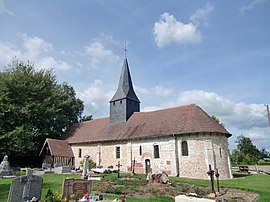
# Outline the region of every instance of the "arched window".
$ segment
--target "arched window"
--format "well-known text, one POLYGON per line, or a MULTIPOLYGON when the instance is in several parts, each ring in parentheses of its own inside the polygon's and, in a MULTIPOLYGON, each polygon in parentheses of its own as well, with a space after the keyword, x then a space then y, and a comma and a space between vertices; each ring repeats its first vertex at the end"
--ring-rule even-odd
POLYGON ((183 141, 182 144, 182 156, 188 156, 188 145, 186 141, 183 141))

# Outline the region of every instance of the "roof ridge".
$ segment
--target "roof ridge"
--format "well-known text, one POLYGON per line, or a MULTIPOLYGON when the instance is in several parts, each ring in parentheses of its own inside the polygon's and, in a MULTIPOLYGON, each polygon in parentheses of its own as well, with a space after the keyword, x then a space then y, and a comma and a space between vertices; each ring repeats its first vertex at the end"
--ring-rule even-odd
POLYGON ((183 105, 166 108, 163 108, 151 111, 137 112, 133 112, 136 113, 152 113, 161 111, 165 111, 173 109, 182 108, 187 107, 191 106, 189 107, 194 106, 192 107, 198 106, 199 108, 199 105, 198 105, 194 103, 193 104, 183 105))

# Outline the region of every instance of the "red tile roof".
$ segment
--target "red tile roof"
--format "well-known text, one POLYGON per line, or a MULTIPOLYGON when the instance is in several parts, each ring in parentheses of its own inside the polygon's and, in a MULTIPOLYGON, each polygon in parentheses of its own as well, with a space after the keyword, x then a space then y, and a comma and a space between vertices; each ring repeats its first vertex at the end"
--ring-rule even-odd
POLYGON ((127 122, 115 124, 110 124, 110 118, 104 118, 83 122, 76 124, 68 131, 66 140, 70 143, 96 142, 107 141, 127 140, 131 139, 146 138, 157 136, 163 136, 175 134, 183 134, 205 132, 211 132, 225 134, 230 138, 231 134, 210 117, 207 113, 198 106, 194 104, 149 112, 136 112, 131 116, 127 122))
POLYGON ((47 144, 48 144, 50 150, 51 156, 55 156, 70 157, 74 157, 74 155, 70 146, 66 140, 60 140, 47 138, 41 150, 40 154, 40 156, 42 152, 47 144))

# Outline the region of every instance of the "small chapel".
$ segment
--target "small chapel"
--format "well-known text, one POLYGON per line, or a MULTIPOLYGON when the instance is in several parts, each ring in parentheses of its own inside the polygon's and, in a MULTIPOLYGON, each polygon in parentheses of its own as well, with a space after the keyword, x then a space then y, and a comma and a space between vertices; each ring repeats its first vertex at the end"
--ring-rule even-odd
POLYGON ((117 163, 121 164, 121 171, 129 172, 133 171, 138 174, 147 174, 151 172, 159 172, 163 171, 169 175, 189 178, 208 179, 209 177, 207 173, 210 164, 213 171, 218 169, 221 179, 227 179, 232 178, 228 144, 228 139, 231 135, 225 128, 218 123, 199 106, 195 104, 187 105, 147 112, 140 112, 140 101, 135 92, 133 86, 127 58, 125 58, 123 64, 118 86, 116 92, 110 101, 110 112, 109 117, 82 122, 74 124, 67 132, 64 140, 59 140, 47 139, 40 153, 43 157, 45 163, 67 165, 79 167, 80 163, 87 154, 97 165, 106 168, 112 168, 116 169, 117 163))

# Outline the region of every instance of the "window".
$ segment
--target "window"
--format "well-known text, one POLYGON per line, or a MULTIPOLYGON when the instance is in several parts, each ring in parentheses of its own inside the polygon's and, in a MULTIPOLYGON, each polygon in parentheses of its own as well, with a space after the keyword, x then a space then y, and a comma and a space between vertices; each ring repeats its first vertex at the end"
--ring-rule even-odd
POLYGON ((113 102, 113 106, 115 106, 115 102, 113 102))
POLYGON ((142 155, 142 146, 140 144, 139 149, 139 155, 142 155))
POLYGON ((79 156, 77 157, 81 158, 82 156, 82 150, 83 149, 79 148, 79 156))
POLYGON ((222 148, 219 149, 220 157, 221 159, 222 157, 222 148))
POLYGON ((116 158, 119 159, 120 157, 120 146, 116 146, 116 158))
POLYGON ((159 152, 159 145, 154 145, 154 158, 159 158, 160 157, 159 152))
POLYGON ((120 104, 122 104, 122 100, 120 100, 120 104))
POLYGON ((182 144, 182 156, 188 156, 188 145, 186 141, 183 141, 182 144))

